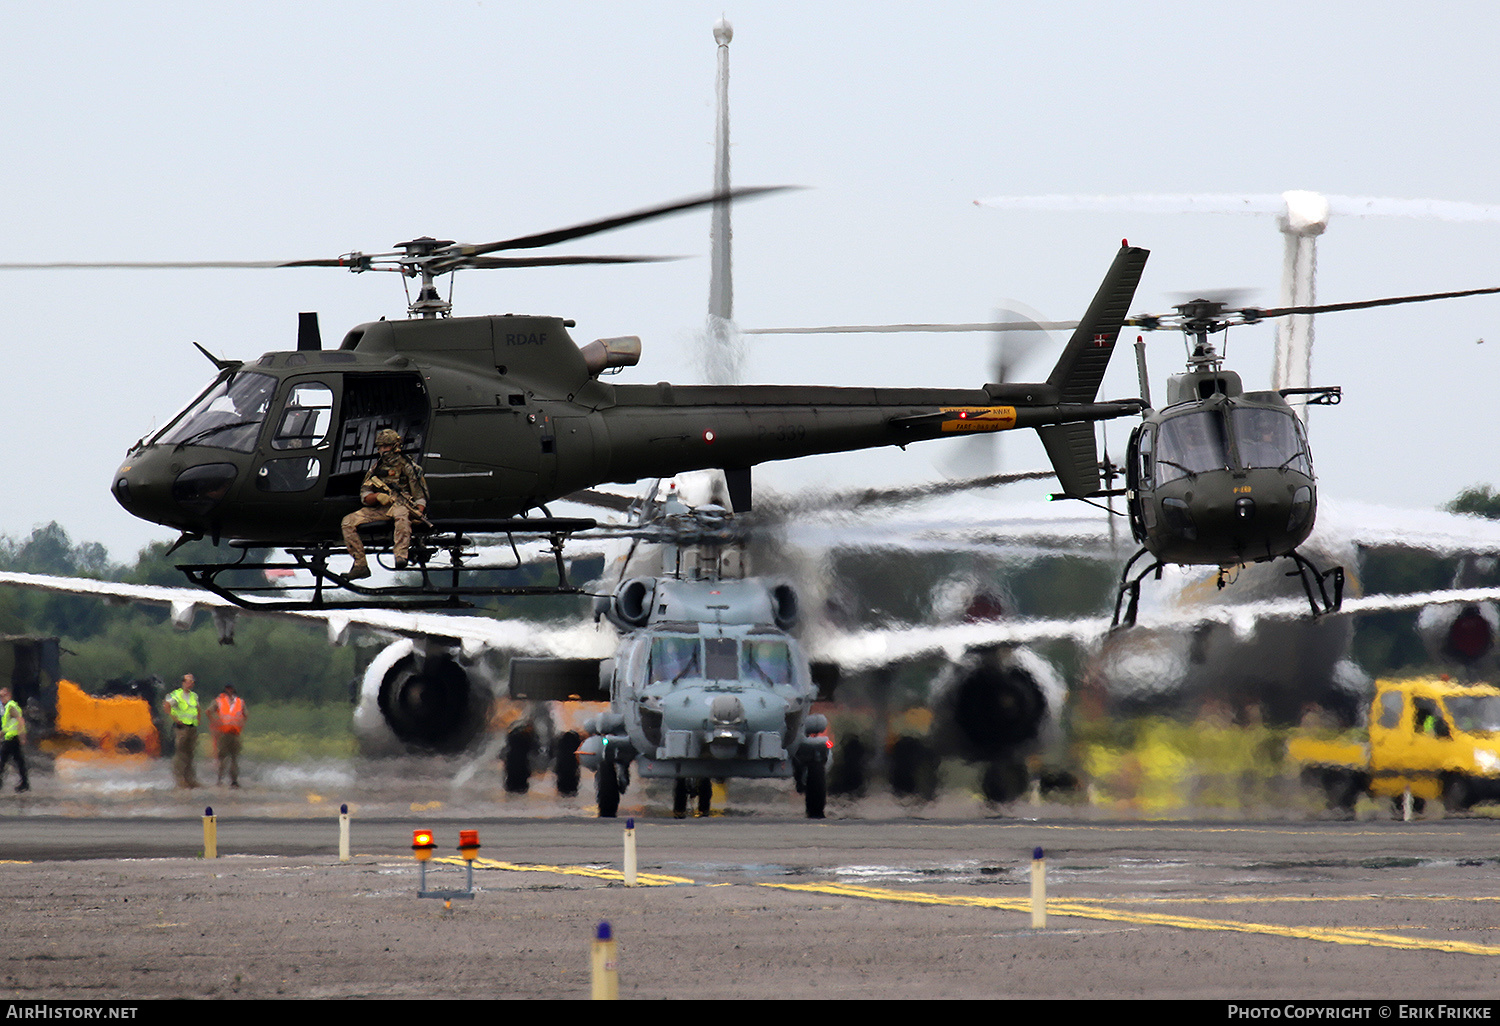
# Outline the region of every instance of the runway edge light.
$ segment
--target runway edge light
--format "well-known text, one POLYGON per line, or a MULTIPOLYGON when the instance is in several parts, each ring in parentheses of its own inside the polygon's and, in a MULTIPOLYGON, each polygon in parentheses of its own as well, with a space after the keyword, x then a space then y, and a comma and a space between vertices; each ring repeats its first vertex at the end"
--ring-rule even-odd
POLYGON ((471 862, 476 858, 481 847, 477 830, 461 830, 458 851, 464 860, 471 862))

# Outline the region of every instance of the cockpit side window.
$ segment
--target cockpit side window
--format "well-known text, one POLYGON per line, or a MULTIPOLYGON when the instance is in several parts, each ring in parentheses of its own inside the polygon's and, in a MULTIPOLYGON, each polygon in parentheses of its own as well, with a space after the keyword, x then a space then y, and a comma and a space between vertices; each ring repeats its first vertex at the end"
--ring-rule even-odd
POLYGON ((328 436, 332 416, 333 392, 328 386, 320 382, 312 381, 295 383, 288 394, 280 421, 270 443, 274 449, 312 448, 321 444, 328 436))
POLYGON ((1136 461, 1133 469, 1136 476, 1133 486, 1150 489, 1153 485, 1154 465, 1153 450, 1156 431, 1151 425, 1142 425, 1138 430, 1136 438, 1136 461))

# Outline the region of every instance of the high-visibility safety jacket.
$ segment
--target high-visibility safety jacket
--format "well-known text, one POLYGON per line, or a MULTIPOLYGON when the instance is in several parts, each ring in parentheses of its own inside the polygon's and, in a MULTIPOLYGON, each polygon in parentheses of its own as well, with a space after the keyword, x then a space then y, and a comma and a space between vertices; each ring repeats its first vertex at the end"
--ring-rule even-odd
POLYGON ((229 734, 240 734, 245 722, 245 704, 242 698, 221 694, 215 699, 214 706, 215 718, 219 732, 229 734))
POLYGON ((20 705, 13 699, 4 704, 3 717, 0 717, 0 739, 9 740, 19 737, 23 724, 22 711, 20 705))
POLYGON ((199 709, 197 694, 180 688, 170 693, 166 701, 170 705, 173 719, 178 725, 191 726, 197 726, 199 709))

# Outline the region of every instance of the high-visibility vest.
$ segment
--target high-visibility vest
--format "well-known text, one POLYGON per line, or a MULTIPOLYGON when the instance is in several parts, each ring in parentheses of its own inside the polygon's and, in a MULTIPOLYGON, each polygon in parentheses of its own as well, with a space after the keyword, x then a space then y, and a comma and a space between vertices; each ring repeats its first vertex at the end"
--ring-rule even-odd
POLYGON ((4 706, 3 715, 0 719, 0 739, 9 740, 19 737, 23 726, 22 709, 16 701, 10 700, 4 706))
POLYGON ((171 707, 173 720, 179 725, 196 726, 198 721, 198 700, 196 694, 179 688, 168 696, 167 701, 171 707))
POLYGON ((219 732, 229 734, 241 734, 245 721, 245 705, 243 700, 236 696, 232 697, 221 693, 215 700, 215 711, 219 732))

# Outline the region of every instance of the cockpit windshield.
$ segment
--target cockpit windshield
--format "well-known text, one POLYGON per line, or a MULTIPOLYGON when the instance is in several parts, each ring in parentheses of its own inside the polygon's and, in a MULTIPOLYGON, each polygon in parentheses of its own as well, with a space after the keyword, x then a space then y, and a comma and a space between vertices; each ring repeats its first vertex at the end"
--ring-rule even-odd
MULTIPOLYGON (((1238 466, 1245 469, 1292 469, 1311 476, 1311 466, 1305 442, 1294 413, 1288 410, 1232 405, 1227 410, 1238 466)), ((1155 459, 1160 482, 1230 467, 1232 462, 1224 409, 1208 409, 1167 418, 1160 426, 1155 459)))
POLYGON ((1162 482, 1228 467, 1227 441, 1222 410, 1212 409, 1176 415, 1165 420, 1160 424, 1156 453, 1158 480, 1162 482))
POLYGON ((1242 466, 1246 468, 1269 468, 1294 469, 1310 475, 1311 468, 1295 414, 1288 411, 1259 407, 1235 407, 1232 412, 1235 437, 1242 466))
POLYGON ((762 681, 773 684, 791 684, 791 658, 788 644, 784 641, 755 641, 747 640, 742 644, 741 659, 741 677, 755 681, 762 681))
POLYGON ((240 372, 220 379, 154 440, 156 444, 179 445, 197 444, 247 453, 254 449, 261 426, 275 392, 277 382, 274 377, 252 372, 240 372))
POLYGON ((670 683, 692 676, 701 676, 699 648, 699 639, 695 637, 664 636, 653 639, 650 660, 650 678, 652 682, 664 681, 670 683))

